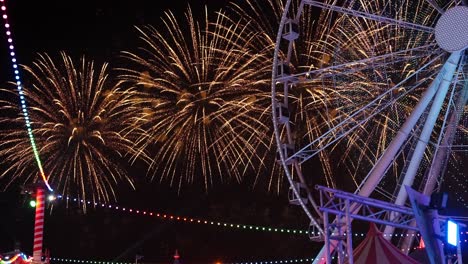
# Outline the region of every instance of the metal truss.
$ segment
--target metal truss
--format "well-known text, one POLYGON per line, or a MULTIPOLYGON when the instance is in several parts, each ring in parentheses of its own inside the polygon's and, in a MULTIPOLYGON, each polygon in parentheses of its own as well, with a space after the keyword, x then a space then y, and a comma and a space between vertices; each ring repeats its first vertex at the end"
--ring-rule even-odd
POLYGON ((414 213, 411 208, 400 206, 394 204, 341 191, 322 186, 315 186, 320 195, 320 209, 323 213, 324 224, 325 250, 325 260, 327 264, 331 264, 331 260, 336 256, 339 264, 345 263, 353 264, 352 231, 351 223, 353 219, 357 219, 365 221, 418 231, 418 227, 408 225, 414 220, 414 213), (397 213, 399 217, 388 220, 385 216, 391 213, 397 213), (330 214, 335 215, 335 220, 330 223, 330 214))
POLYGON ((347 206, 345 201, 349 201, 349 216, 353 219, 357 219, 384 225, 390 225, 398 228, 416 230, 419 229, 415 227, 409 227, 408 225, 414 218, 414 214, 412 209, 408 207, 397 205, 391 203, 378 200, 372 198, 364 197, 354 194, 322 186, 316 186, 316 188, 319 192, 320 196, 320 210, 329 213, 336 215, 344 216, 347 206), (399 217, 392 219, 387 219, 385 216, 391 212, 398 213, 399 217))

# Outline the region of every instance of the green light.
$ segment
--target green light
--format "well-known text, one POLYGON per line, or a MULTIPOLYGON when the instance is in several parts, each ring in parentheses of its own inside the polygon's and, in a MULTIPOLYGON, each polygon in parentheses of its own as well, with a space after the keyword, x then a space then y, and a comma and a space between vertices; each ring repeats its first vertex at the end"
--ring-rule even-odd
POLYGON ((30 207, 35 207, 36 206, 36 202, 33 200, 32 199, 29 203, 30 207))

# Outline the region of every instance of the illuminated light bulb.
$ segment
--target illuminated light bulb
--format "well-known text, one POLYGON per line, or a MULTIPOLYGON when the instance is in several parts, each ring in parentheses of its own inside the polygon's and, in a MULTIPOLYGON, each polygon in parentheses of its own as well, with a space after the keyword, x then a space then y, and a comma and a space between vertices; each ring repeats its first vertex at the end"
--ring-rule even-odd
POLYGON ((35 207, 36 206, 36 202, 33 200, 32 199, 29 203, 30 207, 35 207))
POLYGON ((48 195, 47 199, 49 200, 47 201, 52 201, 56 200, 56 196, 52 194, 50 194, 51 195, 48 195))

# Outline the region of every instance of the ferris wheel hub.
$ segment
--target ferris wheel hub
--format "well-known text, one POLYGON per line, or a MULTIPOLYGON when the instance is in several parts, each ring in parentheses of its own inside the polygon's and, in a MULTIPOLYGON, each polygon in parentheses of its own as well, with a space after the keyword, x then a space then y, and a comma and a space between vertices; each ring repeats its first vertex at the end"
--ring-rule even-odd
POLYGON ((468 47, 468 6, 457 6, 448 10, 441 16, 436 25, 435 30, 435 36, 439 47, 449 52, 461 51, 468 47))

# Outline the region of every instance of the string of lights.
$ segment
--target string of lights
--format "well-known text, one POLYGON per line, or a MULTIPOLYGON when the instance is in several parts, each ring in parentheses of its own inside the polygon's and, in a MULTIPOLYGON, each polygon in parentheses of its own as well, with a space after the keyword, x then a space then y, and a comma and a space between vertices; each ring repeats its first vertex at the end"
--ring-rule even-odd
POLYGON ((131 264, 135 262, 118 262, 106 261, 88 260, 73 259, 63 258, 50 258, 51 262, 62 263, 79 263, 98 264, 131 264))
MULTIPOLYGON (((205 219, 191 218, 192 217, 181 216, 165 213, 146 211, 133 208, 122 207, 122 206, 103 203, 97 203, 76 198, 57 196, 57 200, 65 200, 69 202, 84 203, 88 205, 94 205, 94 208, 105 208, 112 209, 130 214, 132 214, 147 217, 155 217, 161 220, 175 221, 179 222, 197 224, 216 226, 222 228, 230 228, 238 230, 247 230, 263 232, 274 232, 302 236, 311 234, 315 236, 315 232, 309 232, 309 230, 293 229, 252 225, 244 224, 239 224, 222 222, 205 219)), ((401 237, 408 236, 408 234, 403 233, 385 234, 384 232, 383 236, 401 237)), ((353 237, 365 237, 367 233, 353 233, 353 237)), ((460 232, 460 235, 468 235, 468 231, 460 232)), ((459 242, 468 242, 466 237, 459 242)), ((49 196, 47 200, 51 201, 55 199, 49 196)), ((420 236, 420 234, 412 234, 412 236, 420 236)), ((317 236, 321 233, 317 232, 317 236)), ((346 233, 344 233, 345 237, 346 233)))
MULTIPOLYGON (((272 260, 250 261, 224 262, 216 262, 216 264, 266 264, 289 263, 298 263, 309 262, 314 260, 314 258, 295 258, 297 259, 277 260, 272 260)), ((73 263, 96 264, 131 264, 134 262, 119 262, 96 260, 85 260, 81 259, 61 258, 54 258, 50 258, 50 262, 63 263, 73 263)), ((33 258, 29 258, 22 253, 20 253, 10 258, 0 259, 0 264, 8 264, 12 263, 20 257, 26 262, 31 262, 33 258)), ((413 250, 420 248, 418 247, 414 247, 413 250)), ((407 249, 402 251, 410 250, 410 248, 407 249)))
POLYGON ((20 100, 21 110, 25 120, 27 131, 34 155, 39 168, 42 179, 49 191, 53 191, 47 180, 38 151, 33 134, 31 126, 31 122, 29 118, 26 101, 24 95, 21 79, 14 46, 12 37, 11 26, 8 21, 7 9, 5 4, 5 0, 0 0, 1 5, 2 17, 4 22, 5 32, 7 37, 8 47, 9 48, 13 71, 15 77, 14 77, 20 100))
POLYGON ((231 228, 248 230, 270 232, 286 233, 300 235, 307 235, 308 231, 307 230, 280 228, 261 226, 241 224, 228 223, 216 221, 205 219, 200 219, 183 216, 179 216, 165 213, 153 212, 136 209, 132 208, 128 208, 120 206, 103 203, 97 203, 69 197, 57 196, 57 200, 64 200, 71 201, 79 203, 85 203, 88 205, 94 205, 95 208, 108 208, 127 213, 132 214, 150 217, 155 217, 164 220, 176 221, 181 222, 197 224, 210 225, 226 228, 231 228))
MULTIPOLYGON (((302 259, 296 258, 298 259, 280 260, 258 261, 252 261, 230 262, 214 262, 217 264, 267 264, 288 263, 298 263, 309 262, 315 260, 312 258, 300 258, 302 259)), ((115 262, 107 261, 85 260, 73 259, 63 258, 51 258, 51 262, 64 263, 75 263, 96 264, 131 264, 135 262, 115 262)))
MULTIPOLYGON (((461 165, 452 159, 449 159, 449 163, 451 168, 451 173, 447 173, 446 177, 447 177, 446 181, 448 182, 448 187, 451 192, 456 198, 457 202, 461 204, 463 208, 468 208, 468 201, 464 199, 468 196, 468 190, 466 187, 466 182, 468 182, 468 178, 466 174, 463 170, 456 169, 461 165)), ((460 156, 465 155, 461 160, 466 160, 466 156, 468 156, 465 151, 465 153, 459 154, 460 156)))

